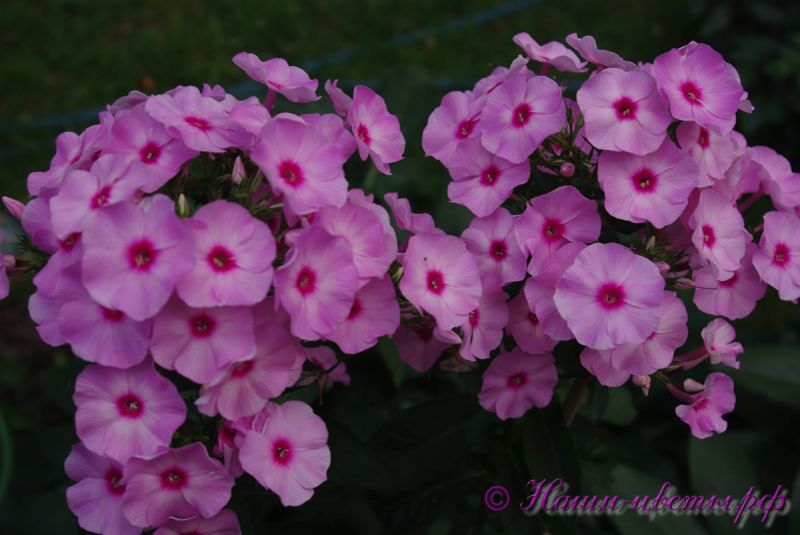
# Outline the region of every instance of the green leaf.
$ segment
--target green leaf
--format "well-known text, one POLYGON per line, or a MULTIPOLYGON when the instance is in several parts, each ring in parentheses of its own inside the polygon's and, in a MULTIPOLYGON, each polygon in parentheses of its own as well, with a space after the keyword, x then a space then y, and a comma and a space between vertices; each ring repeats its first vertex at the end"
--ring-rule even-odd
POLYGON ((800 409, 800 350, 799 346, 759 345, 747 347, 741 358, 741 369, 729 371, 737 387, 742 387, 778 403, 800 409))

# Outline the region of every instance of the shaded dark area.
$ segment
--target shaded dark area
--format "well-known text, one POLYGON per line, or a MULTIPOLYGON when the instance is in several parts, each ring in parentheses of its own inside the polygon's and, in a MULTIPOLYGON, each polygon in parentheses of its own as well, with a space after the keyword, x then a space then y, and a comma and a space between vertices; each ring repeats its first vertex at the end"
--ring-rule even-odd
MULTIPOLYGON (((27 172, 47 168, 59 131, 83 129, 95 111, 133 88, 158 93, 179 84, 219 83, 243 96, 256 90, 229 60, 236 51, 249 50, 263 57, 279 56, 308 68, 312 78, 339 78, 343 87, 366 82, 384 95, 390 110, 399 116, 408 145, 405 158, 388 178, 358 167, 349 179, 377 196, 392 190, 410 198, 416 211, 431 211, 446 231, 459 232, 469 220, 466 210, 446 202, 447 172, 439 163, 423 157, 420 140, 427 116, 447 90, 468 88, 495 65, 507 65, 519 52, 510 37, 523 30, 542 42, 574 33, 595 35, 599 44, 635 61, 650 61, 656 54, 694 39, 712 45, 737 67, 756 110, 738 123, 750 144, 770 144, 800 168, 800 3, 789 1, 736 2, 732 1, 466 0, 376 1, 239 2, 236 8, 209 0, 186 2, 90 2, 51 0, 39 2, 6 1, 0 31, 0 193, 24 199, 27 172)), ((329 426, 333 459, 329 479, 305 506, 288 510, 247 476, 237 483, 233 504, 246 534, 330 532, 365 533, 615 533, 625 535, 681 533, 685 535, 765 532, 754 517, 739 531, 728 517, 663 516, 650 520, 632 513, 614 517, 524 516, 517 508, 529 479, 563 477, 573 492, 627 496, 657 493, 663 481, 671 481, 682 494, 743 494, 750 485, 771 493, 778 484, 789 488, 796 509, 771 527, 773 534, 800 534, 800 349, 800 315, 795 305, 779 301, 772 289, 751 317, 733 323, 746 350, 736 379, 737 405, 726 434, 699 442, 674 415, 675 401, 658 385, 646 399, 635 388, 610 391, 594 383, 570 430, 563 427, 560 406, 579 367, 576 355, 558 354, 562 376, 554 403, 544 411, 533 410, 520 420, 504 423, 478 406, 479 374, 415 373, 398 360, 390 342, 348 361, 351 387, 336 386, 320 400, 313 386, 292 395, 310 401, 329 426), (498 483, 511 491, 512 505, 504 512, 490 512, 483 503, 483 490, 498 483)), ((17 280, 11 297, 0 304, 0 532, 16 535, 81 533, 65 502, 63 461, 76 438, 72 427, 74 379, 84 364, 65 347, 51 348, 40 342, 25 309, 31 281, 17 280)), ((689 350, 700 343, 699 331, 711 318, 698 313, 690 317, 689 350)), ((14 221, 2 211, 0 221, 7 238, 2 251, 11 252, 14 221)))

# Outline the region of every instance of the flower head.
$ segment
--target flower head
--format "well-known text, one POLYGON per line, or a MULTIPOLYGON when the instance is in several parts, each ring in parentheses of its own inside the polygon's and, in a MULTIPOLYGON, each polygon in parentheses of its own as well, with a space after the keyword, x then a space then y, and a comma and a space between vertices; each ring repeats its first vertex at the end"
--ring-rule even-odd
POLYGON ((185 420, 186 408, 175 386, 156 371, 149 360, 139 365, 123 370, 96 365, 86 367, 77 378, 73 398, 77 408, 75 419, 77 435, 91 451, 123 463, 133 456, 155 454, 168 446, 175 431, 185 420))
POLYGON ((400 324, 400 309, 396 300, 395 289, 389 276, 385 275, 381 278, 372 279, 358 290, 348 315, 342 323, 332 332, 326 335, 327 339, 335 342, 344 353, 349 354, 359 353, 377 344, 380 337, 394 334, 400 324))
POLYGON ((616 68, 607 68, 593 75, 577 92, 577 101, 585 121, 585 136, 591 144, 600 149, 614 151, 622 151, 641 156, 652 152, 661 146, 666 136, 666 131, 672 120, 666 104, 658 93, 655 81, 649 74, 641 70, 626 71, 616 68))
POLYGON ((578 254, 574 262, 564 273, 556 285, 554 300, 559 313, 565 320, 579 343, 594 349, 609 349, 627 343, 642 343, 656 330, 661 312, 661 306, 664 296, 664 280, 656 266, 648 260, 635 254, 621 244, 592 244, 578 254))
POLYGON ((123 466, 119 463, 96 454, 87 449, 82 442, 73 446, 64 467, 69 478, 76 482, 65 491, 68 507, 78 518, 78 522, 82 529, 95 533, 105 533, 119 535, 139 535, 142 529, 132 525, 121 512, 122 499, 125 492, 125 486, 121 484, 123 473, 123 466))
POLYGON ((422 145, 426 155, 444 162, 454 150, 467 139, 477 136, 479 132, 479 118, 483 103, 469 97, 465 92, 453 91, 446 94, 442 99, 441 103, 431 114, 422 135, 422 145))
POLYGON ((491 352, 499 346, 503 337, 503 330, 507 325, 509 317, 507 302, 508 297, 502 290, 489 293, 484 293, 475 309, 469 313, 468 320, 465 324, 461 326, 463 334, 463 341, 459 351, 460 356, 467 360, 484 359, 489 357, 491 352))
POLYGON ((391 174, 388 164, 396 162, 402 159, 405 146, 405 140, 401 132, 398 117, 388 112, 384 99, 369 88, 358 84, 354 90, 352 103, 348 111, 347 120, 356 138, 359 154, 362 160, 371 157, 377 169, 382 173, 389 175, 391 174))
POLYGON ((580 61, 573 51, 560 42, 553 41, 540 45, 526 32, 516 34, 513 38, 513 42, 522 48, 528 57, 538 62, 553 66, 558 70, 564 72, 586 72, 586 62, 580 61))
POLYGON ((484 291, 499 289, 506 284, 522 280, 525 276, 526 260, 518 244, 514 228, 514 218, 505 208, 498 208, 495 212, 486 217, 473 219, 467 229, 462 233, 461 237, 476 260, 484 291))
POLYGON ((509 320, 506 329, 513 338, 519 348, 528 353, 546 353, 552 351, 558 341, 545 334, 542 323, 536 315, 530 308, 524 294, 520 292, 509 304, 509 320))
POLYGON ((566 121, 565 107, 560 88, 552 79, 542 76, 533 76, 528 78, 526 72, 520 71, 509 75, 487 98, 485 106, 481 114, 481 143, 490 152, 512 163, 520 163, 526 160, 538 147, 545 138, 561 130, 566 121))
POLYGON ((508 353, 502 353, 493 359, 483 376, 483 384, 478 396, 480 405, 488 411, 495 412, 501 420, 520 417, 533 407, 543 408, 550 403, 557 380, 557 373, 553 357, 551 353, 529 354, 518 349, 508 353))
POLYGON ((398 288, 408 300, 418 308, 432 315, 436 320, 438 328, 448 330, 461 325, 468 319, 468 315, 477 307, 482 291, 480 279, 475 261, 463 241, 458 238, 441 234, 426 233, 413 236, 409 241, 403 260, 404 273, 398 288))
POLYGON ((683 122, 678 125, 676 133, 681 148, 689 154, 699 167, 699 175, 698 186, 703 187, 708 187, 718 180, 724 179, 726 173, 735 160, 740 154, 740 149, 736 140, 736 134, 732 132, 725 135, 720 135, 715 131, 692 122, 683 122))
POLYGON ((652 66, 652 72, 664 97, 668 100, 671 114, 678 120, 693 121, 706 128, 712 128, 723 134, 731 130, 735 122, 735 116, 741 101, 745 95, 736 69, 724 60, 722 56, 708 45, 692 42, 678 49, 673 49, 657 57, 652 66))
POLYGON ((635 69, 636 65, 629 61, 624 60, 621 56, 611 51, 599 49, 593 36, 588 36, 579 37, 575 32, 566 37, 566 42, 580 54, 584 59, 602 69, 612 67, 617 67, 627 71, 635 69))
POLYGON ((252 153, 252 158, 265 173, 272 188, 283 195, 294 213, 304 216, 328 205, 340 206, 345 202, 347 194, 347 183, 344 177, 343 165, 346 159, 336 145, 332 144, 324 135, 301 120, 279 117, 266 124, 252 153))
POLYGON ((241 535, 241 529, 236 515, 232 510, 224 509, 212 518, 206 519, 200 516, 187 520, 170 519, 158 528, 153 535, 183 535, 187 534, 196 535, 241 535))
POLYGON ((298 506, 311 499, 315 488, 326 480, 331 458, 327 444, 328 432, 323 420, 313 413, 311 407, 301 401, 289 401, 281 405, 269 404, 269 415, 263 425, 246 432, 239 453, 242 467, 264 487, 276 493, 284 506, 298 506))
POLYGON ((723 319, 719 318, 715 318, 702 330, 701 335, 703 339, 705 349, 708 353, 710 359, 713 364, 717 364, 721 363, 739 370, 740 364, 736 358, 744 351, 742 344, 735 341, 736 335, 735 329, 727 322, 723 319))
POLYGON ((778 290, 780 298, 784 300, 792 300, 800 298, 800 217, 789 212, 770 212, 764 215, 764 229, 759 244, 759 250, 753 255, 753 265, 763 281, 778 290))
POLYGON ((436 337, 434 328, 411 328, 401 324, 392 338, 396 346, 400 359, 418 372, 423 373, 430 369, 441 355, 451 344, 443 341, 436 337))
POLYGON ((723 373, 710 373, 704 383, 704 389, 700 392, 692 395, 691 404, 677 406, 675 411, 679 418, 689 425, 694 436, 701 439, 707 438, 716 433, 723 433, 727 428, 727 423, 722 416, 733 411, 735 404, 734 384, 732 379, 723 373))
POLYGON ((527 182, 530 176, 530 163, 526 160, 519 163, 512 163, 486 150, 477 138, 470 138, 456 147, 444 162, 454 180, 448 184, 448 196, 451 201, 466 206, 477 216, 484 217, 493 213, 509 198, 514 188, 527 182))
POLYGON ((126 486, 122 507, 127 520, 138 527, 159 526, 172 518, 186 519, 200 516, 207 519, 215 517, 230 500, 234 480, 219 461, 210 457, 206 449, 201 443, 196 442, 177 449, 169 449, 149 458, 134 457, 126 464, 123 482, 126 486))
POLYGON ((276 246, 271 230, 266 224, 255 218, 242 206, 221 199, 205 205, 198 210, 187 227, 196 245, 194 269, 179 282, 176 289, 181 300, 194 307, 251 305, 263 300, 271 286, 273 277, 272 263, 276 255, 276 246))
POLYGON ((755 244, 748 242, 745 255, 742 259, 741 267, 729 278, 723 281, 718 281, 716 270, 711 264, 693 271, 694 291, 693 301, 699 310, 708 314, 723 316, 731 320, 741 319, 749 315, 755 309, 757 302, 766 294, 767 284, 762 281, 753 264, 752 259, 758 248, 755 244))
POLYGON ((718 273, 718 280, 729 280, 739 268, 746 251, 746 245, 750 239, 749 235, 744 227, 744 221, 741 215, 732 202, 713 190, 707 189, 700 193, 698 203, 689 221, 689 225, 693 230, 692 241, 699 254, 714 266, 718 273))
POLYGON ((670 139, 665 139, 659 148, 653 152, 644 156, 638 156, 626 153, 605 151, 601 154, 598 164, 598 178, 605 195, 605 207, 612 216, 637 223, 650 222, 657 228, 662 228, 678 219, 688 204, 689 196, 697 185, 698 167, 686 153, 678 149, 670 139))

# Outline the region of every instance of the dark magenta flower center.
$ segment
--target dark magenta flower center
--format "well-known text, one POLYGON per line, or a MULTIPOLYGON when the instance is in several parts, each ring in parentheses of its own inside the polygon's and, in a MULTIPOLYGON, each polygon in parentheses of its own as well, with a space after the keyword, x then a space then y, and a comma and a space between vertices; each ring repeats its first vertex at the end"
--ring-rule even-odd
POLYGON ((442 293, 445 288, 445 284, 443 276, 441 272, 434 270, 427 272, 427 287, 429 291, 433 293, 438 295, 442 293))
POLYGON ((491 165, 482 171, 480 181, 482 185, 487 186, 493 186, 498 178, 500 174, 500 170, 495 165, 491 165))
POLYGON ((103 318, 110 322, 119 322, 124 318, 124 314, 122 312, 104 307, 100 306, 103 318))
POLYGON ((119 415, 128 418, 138 418, 142 413, 144 409, 144 404, 140 397, 130 392, 118 398, 116 403, 119 415))
POLYGON ((150 241, 146 239, 143 239, 132 244, 129 248, 128 253, 130 266, 135 270, 146 271, 150 269, 158 254, 158 252, 150 241))
POLYGON ((97 209, 107 204, 109 200, 111 190, 110 186, 105 186, 98 191, 92 198, 90 203, 91 209, 97 209))
POLYGON ((709 130, 701 126, 697 142, 700 147, 704 149, 708 147, 710 143, 709 138, 709 130))
POLYGON ((538 325, 539 323, 538 317, 532 312, 531 311, 528 315, 528 319, 529 321, 534 327, 538 325))
POLYGON ((508 387, 513 389, 517 389, 523 387, 527 382, 527 374, 521 371, 511 375, 508 379, 508 387))
POLYGON ((472 119, 466 119, 461 121, 457 127, 455 136, 459 139, 466 139, 472 132, 477 121, 472 119))
POLYGON ((789 262, 790 256, 790 252, 788 247, 783 243, 778 243, 775 248, 773 256, 773 263, 777 265, 782 266, 789 262))
POLYGON ((636 112, 638 108, 638 104, 628 97, 623 97, 614 102, 613 106, 616 112, 617 118, 620 120, 632 120, 636 118, 636 112))
POLYGON ((207 260, 214 271, 221 272, 229 271, 237 266, 234 255, 232 252, 223 246, 217 245, 208 253, 207 260))
POLYGON ((73 250, 80 238, 80 233, 72 233, 63 240, 62 239, 59 243, 61 249, 66 252, 70 252, 73 250))
POLYGON ((275 462, 279 464, 284 465, 288 464, 292 457, 292 453, 290 445, 288 441, 284 439, 279 439, 274 442, 273 447, 273 458, 275 462))
POLYGON ((117 495, 123 494, 125 490, 125 486, 120 483, 122 478, 122 473, 119 469, 115 468, 111 468, 106 475, 107 487, 110 493, 117 495))
POLYGON ((357 135, 359 139, 367 145, 370 145, 371 139, 367 126, 362 123, 358 125, 357 130, 357 135))
POLYGON ((506 258, 507 254, 507 247, 504 241, 498 240, 494 241, 490 244, 490 254, 497 262, 501 262, 506 258))
POLYGON ((641 169, 633 175, 632 181, 635 190, 642 193, 649 193, 655 190, 657 182, 657 176, 648 169, 641 169))
POLYGON ((680 86, 680 90, 684 97, 689 103, 693 105, 700 104, 702 97, 702 93, 699 87, 691 81, 686 81, 680 86))
POLYGON ((294 187, 300 186, 304 181, 304 176, 300 167, 296 162, 287 160, 281 163, 278 168, 278 174, 286 183, 294 187))
POLYGON ((723 281, 719 281, 718 284, 721 287, 731 287, 735 285, 738 280, 738 273, 734 272, 733 276, 732 277, 728 279, 723 281))
POLYGON ((547 219, 542 228, 543 235, 547 241, 554 242, 561 240, 564 231, 564 227, 562 223, 556 220, 552 219, 547 219))
POLYGON ((316 275, 309 267, 303 267, 298 274, 295 285, 299 292, 303 295, 307 295, 315 291, 316 275))
POLYGON ((470 326, 474 328, 478 325, 480 318, 480 314, 479 309, 475 309, 469 313, 469 320, 470 326))
POLYGON ((701 228, 703 236, 704 245, 710 248, 715 244, 716 240, 714 229, 709 225, 703 225, 701 228))
POLYGON ((186 486, 189 478, 187 473, 181 468, 176 466, 162 472, 160 479, 163 488, 170 490, 178 490, 186 486))
POLYGON ((158 159, 161 153, 161 147, 155 143, 149 141, 140 151, 140 159, 143 163, 147 164, 151 164, 155 163, 158 159))
POLYGON ((351 307, 350 311, 347 317, 348 320, 352 320, 359 316, 363 310, 363 307, 357 297, 353 303, 351 307))
POLYGON ((532 115, 532 111, 530 106, 526 103, 524 103, 517 106, 514 110, 512 114, 511 122, 514 127, 520 128, 526 125, 529 121, 532 115))
POLYGON ((193 336, 200 338, 205 338, 210 336, 214 332, 216 325, 215 320, 206 314, 198 314, 191 318, 190 325, 193 336))
POLYGON ((231 375, 234 377, 241 378, 247 376, 254 367, 254 360, 247 360, 234 365, 231 371, 231 375))
POLYGON ((619 308, 624 304, 625 291, 618 283, 608 283, 601 286, 597 294, 597 300, 602 307, 608 310, 619 308))

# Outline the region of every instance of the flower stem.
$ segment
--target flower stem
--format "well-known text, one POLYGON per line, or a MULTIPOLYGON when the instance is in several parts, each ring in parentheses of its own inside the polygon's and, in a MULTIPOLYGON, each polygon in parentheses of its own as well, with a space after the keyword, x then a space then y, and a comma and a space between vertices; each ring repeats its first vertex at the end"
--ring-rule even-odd
POLYGON ((570 427, 573 420, 580 406, 585 393, 588 390, 589 378, 585 376, 575 379, 572 385, 565 401, 563 410, 566 427, 570 427))

